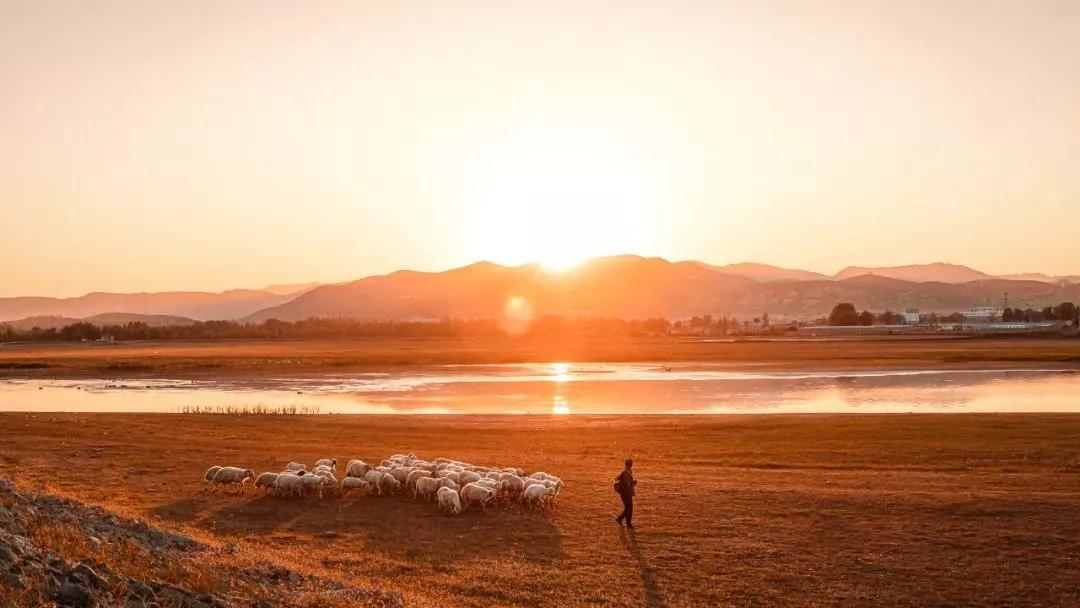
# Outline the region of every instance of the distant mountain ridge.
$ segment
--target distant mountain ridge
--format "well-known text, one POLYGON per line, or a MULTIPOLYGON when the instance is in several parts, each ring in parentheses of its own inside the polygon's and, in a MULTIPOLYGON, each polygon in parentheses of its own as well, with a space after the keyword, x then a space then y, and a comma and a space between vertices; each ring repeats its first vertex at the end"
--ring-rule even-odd
POLYGON ((554 272, 534 263, 511 267, 484 261, 440 272, 404 270, 343 283, 272 286, 259 290, 233 290, 220 293, 178 292, 132 294, 95 293, 75 298, 0 298, 0 322, 22 322, 33 316, 38 324, 57 317, 72 321, 110 313, 169 316, 189 320, 239 320, 256 323, 272 318, 295 321, 312 317, 333 317, 372 320, 428 320, 446 318, 500 318, 509 298, 521 298, 533 315, 556 314, 631 318, 662 317, 674 318, 706 314, 759 315, 763 313, 807 318, 825 315, 837 301, 853 302, 858 309, 895 310, 912 307, 928 312, 951 312, 988 304, 1001 305, 1007 296, 1009 305, 1038 308, 1066 301, 1080 302, 1080 280, 1034 273, 1002 279, 962 265, 940 263, 887 267, 850 266, 833 275, 750 262, 717 266, 695 261, 679 261, 624 255, 591 259, 568 271, 554 272))
POLYGON ((981 279, 963 282, 919 281, 889 277, 879 269, 842 278, 825 277, 809 280, 790 280, 791 270, 762 268, 757 265, 735 265, 735 270, 770 279, 766 282, 698 262, 678 262, 635 256, 615 256, 593 259, 572 270, 555 274, 535 264, 511 267, 485 262, 437 273, 402 271, 314 289, 284 304, 260 311, 244 319, 253 322, 275 319, 295 321, 312 317, 336 317, 375 320, 406 320, 451 318, 500 318, 510 297, 525 299, 535 315, 552 314, 632 318, 661 317, 673 318, 707 314, 759 315, 765 312, 801 317, 824 316, 836 302, 849 301, 861 309, 883 310, 916 307, 928 312, 951 312, 988 304, 1002 304, 1007 292, 1010 306, 1041 307, 1067 301, 1080 301, 1080 285, 1066 285, 1037 281, 1009 281, 951 265, 940 264, 902 267, 901 276, 936 277, 958 279, 975 272, 981 279))
POLYGON ((278 305, 296 297, 295 293, 280 294, 262 290, 237 289, 219 293, 197 292, 166 292, 125 294, 103 293, 93 293, 71 298, 25 297, 0 298, 0 322, 16 320, 34 316, 60 316, 80 319, 106 313, 129 313, 155 315, 170 315, 200 320, 219 320, 238 319, 267 307, 278 305))
POLYGON ((750 262, 743 262, 721 266, 706 266, 716 271, 752 279, 759 282, 793 281, 800 280, 821 280, 831 278, 826 275, 819 273, 805 270, 784 268, 765 264, 750 262))
POLYGON ((833 277, 837 281, 864 275, 873 275, 915 282, 928 282, 961 283, 982 280, 989 280, 995 277, 966 266, 944 263, 932 263, 890 267, 871 267, 849 266, 836 273, 833 277))

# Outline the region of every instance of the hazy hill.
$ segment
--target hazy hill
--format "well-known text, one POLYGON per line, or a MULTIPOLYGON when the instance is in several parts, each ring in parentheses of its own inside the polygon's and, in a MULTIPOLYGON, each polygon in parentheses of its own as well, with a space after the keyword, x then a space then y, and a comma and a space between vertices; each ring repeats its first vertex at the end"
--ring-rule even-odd
POLYGON ((955 312, 983 305, 1001 305, 1007 291, 1009 306, 1040 308, 1066 301, 1080 302, 1080 285, 1073 285, 1063 288, 1055 284, 1033 281, 1011 281, 999 279, 958 283, 904 281, 876 275, 861 275, 846 280, 764 284, 757 289, 745 292, 733 305, 732 310, 765 311, 776 314, 804 316, 824 316, 836 302, 853 302, 858 309, 899 311, 909 307, 918 308, 924 312, 955 312))
POLYGON ((298 295, 319 286, 321 284, 313 281, 308 283, 286 284, 274 284, 263 287, 258 291, 264 291, 280 295, 298 295))
POLYGON ((270 286, 285 293, 262 290, 232 290, 221 293, 187 292, 127 294, 94 293, 76 298, 0 298, 0 322, 18 319, 18 327, 60 325, 91 317, 100 323, 175 317, 178 323, 212 319, 258 321, 269 319, 298 320, 314 317, 336 317, 375 320, 427 320, 445 318, 500 318, 510 297, 519 296, 528 302, 535 315, 560 314, 631 318, 662 317, 674 318, 704 314, 759 315, 765 312, 781 316, 815 317, 825 315, 836 302, 849 301, 861 309, 898 311, 912 306, 927 312, 952 312, 987 304, 999 305, 1008 291, 1010 306, 1039 308, 1065 301, 1080 302, 1080 285, 1044 280, 1010 280, 992 277, 968 267, 942 263, 885 268, 849 267, 835 277, 750 262, 716 267, 696 261, 672 262, 659 258, 625 255, 593 259, 565 272, 553 272, 535 264, 508 267, 485 261, 441 272, 400 271, 339 284, 270 286), (106 313, 124 313, 135 317, 97 317, 106 313))
POLYGON ((825 280, 831 278, 821 273, 798 269, 791 269, 753 262, 743 262, 721 266, 709 266, 711 269, 728 274, 740 276, 762 282, 817 280, 825 280))
POLYGON ((131 313, 107 313, 83 318, 75 318, 60 316, 35 316, 13 321, 7 321, 3 323, 20 330, 29 330, 37 327, 42 329, 59 328, 79 322, 87 322, 97 326, 114 325, 122 325, 134 322, 140 322, 154 327, 191 325, 198 322, 190 318, 166 315, 143 315, 131 313))
POLYGON ((71 298, 19 297, 0 298, 0 321, 15 320, 33 316, 59 316, 79 319, 106 313, 130 313, 156 315, 171 315, 200 320, 223 320, 240 318, 264 308, 277 305, 294 298, 295 294, 278 294, 267 291, 238 289, 218 293, 196 292, 170 292, 123 294, 105 293, 93 293, 71 298))
POLYGON ((1068 275, 1058 276, 1041 273, 1020 273, 1022 274, 1000 275, 996 278, 1011 280, 1026 280, 1053 283, 1080 283, 1080 276, 1074 275, 1068 275))
POLYGON ((567 272, 552 272, 534 264, 511 267, 485 262, 437 273, 405 271, 362 279, 351 283, 316 288, 285 304, 258 312, 247 319, 255 322, 267 319, 296 320, 313 316, 373 319, 418 319, 499 317, 509 297, 519 296, 528 300, 536 313, 580 314, 640 318, 652 316, 674 316, 721 309, 741 290, 752 289, 757 283, 749 279, 717 272, 695 262, 670 262, 662 259, 633 256, 615 256, 591 260, 567 272))
POLYGON ((671 262, 657 258, 617 256, 596 259, 564 273, 554 273, 535 265, 511 267, 485 262, 437 273, 402 271, 343 284, 318 287, 287 303, 251 314, 246 320, 259 321, 268 319, 297 320, 312 317, 342 317, 377 320, 460 318, 498 318, 509 298, 517 295, 529 301, 536 314, 573 314, 635 318, 654 316, 677 317, 706 314, 760 315, 764 312, 802 317, 824 315, 839 301, 851 301, 860 309, 897 311, 913 306, 928 312, 952 312, 980 305, 999 304, 1007 291, 1010 305, 1039 308, 1069 300, 1080 302, 1080 285, 1063 286, 1037 281, 1011 281, 993 278, 963 283, 912 281, 865 274, 842 280, 824 279, 761 282, 717 270, 697 262, 671 262))
POLYGON ((842 280, 864 275, 872 275, 909 281, 924 282, 962 283, 972 281, 993 279, 995 277, 966 266, 938 262, 934 263, 889 267, 871 267, 849 266, 836 273, 833 278, 842 280))

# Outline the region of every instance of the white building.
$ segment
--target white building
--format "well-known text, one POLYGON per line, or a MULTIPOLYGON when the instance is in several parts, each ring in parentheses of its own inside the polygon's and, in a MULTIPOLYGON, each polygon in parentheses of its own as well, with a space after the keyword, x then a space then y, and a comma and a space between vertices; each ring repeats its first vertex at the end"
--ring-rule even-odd
POLYGON ((921 321, 921 315, 919 309, 915 308, 906 308, 901 314, 903 325, 918 325, 921 321))
POLYGON ((1004 309, 992 306, 981 306, 962 313, 965 323, 992 323, 1001 319, 1004 309))

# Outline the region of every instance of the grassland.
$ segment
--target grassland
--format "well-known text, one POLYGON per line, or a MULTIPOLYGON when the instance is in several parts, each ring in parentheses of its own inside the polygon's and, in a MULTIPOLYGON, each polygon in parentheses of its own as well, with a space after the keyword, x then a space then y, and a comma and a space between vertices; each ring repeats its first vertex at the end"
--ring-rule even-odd
POLYGON ((113 345, 81 344, 0 344, 0 377, 155 376, 191 377, 210 376, 340 372, 411 366, 565 361, 570 362, 703 362, 765 369, 919 367, 986 367, 1058 366, 1075 368, 1080 362, 1080 338, 962 338, 890 337, 859 339, 725 342, 675 339, 668 337, 646 338, 615 337, 610 339, 554 340, 497 338, 449 339, 392 338, 345 341, 272 342, 268 341, 136 342, 113 345))
POLYGON ((40 486, 218 544, 231 543, 245 556, 260 557, 355 585, 402 592, 411 606, 864 606, 1065 606, 1080 602, 1080 415, 881 415, 674 417, 436 417, 47 414, 0 414, 0 469, 28 487, 40 486), (440 517, 431 506, 400 497, 290 501, 248 493, 242 496, 203 495, 200 475, 207 465, 228 463, 274 471, 291 458, 310 462, 322 456, 376 458, 404 450, 558 473, 567 481, 560 507, 549 515, 509 510, 440 517), (618 505, 610 483, 626 454, 635 456, 640 481, 635 534, 611 522, 618 505))

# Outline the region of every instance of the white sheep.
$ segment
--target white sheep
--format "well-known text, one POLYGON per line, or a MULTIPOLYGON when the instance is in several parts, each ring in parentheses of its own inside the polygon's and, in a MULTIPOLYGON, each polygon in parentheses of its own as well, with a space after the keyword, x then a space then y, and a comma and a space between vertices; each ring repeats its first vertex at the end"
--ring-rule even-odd
POLYGON ((305 464, 292 461, 286 465, 285 470, 288 471, 305 471, 307 467, 305 464))
POLYGON ((519 496, 526 489, 526 480, 514 474, 508 473, 501 478, 504 488, 509 494, 519 496))
POLYGON ((392 494, 397 492, 401 487, 401 483, 391 474, 383 474, 382 478, 379 481, 380 494, 392 494))
POLYGON ((325 466, 329 467, 332 471, 336 472, 336 468, 337 462, 336 458, 325 458, 316 461, 315 466, 317 467, 321 466, 325 466))
POLYGON ((346 477, 341 480, 341 490, 343 494, 349 491, 357 491, 362 496, 368 495, 371 489, 371 485, 366 480, 355 477, 346 477))
POLYGON ((549 498, 555 495, 555 490, 542 484, 534 484, 526 488, 523 493, 522 498, 526 505, 539 508, 545 506, 549 498))
POLYGON ((329 470, 324 469, 315 472, 314 475, 322 478, 326 480, 331 484, 337 485, 338 481, 334 474, 329 470))
POLYGON ((376 494, 380 496, 384 494, 382 481, 384 477, 388 477, 393 480, 393 477, 379 470, 372 470, 367 472, 364 478, 366 482, 370 484, 374 490, 376 494))
POLYGON ((323 496, 323 488, 331 483, 329 480, 321 476, 312 474, 310 475, 304 475, 299 477, 305 494, 316 494, 321 499, 323 496))
POLYGON ((426 500, 431 500, 439 489, 443 487, 441 479, 430 477, 423 477, 416 480, 414 485, 413 492, 414 498, 420 498, 426 500))
POLYGON ((368 471, 372 470, 372 466, 361 460, 351 460, 346 467, 346 477, 364 478, 368 471))
POLYGON ((204 491, 207 490, 210 485, 213 481, 215 474, 223 467, 219 466, 211 466, 204 474, 204 491))
POLYGON ((470 483, 463 486, 460 491, 460 495, 464 508, 476 504, 482 507, 485 511, 487 506, 495 497, 495 491, 484 487, 476 483, 470 483))
POLYGON ((473 471, 464 471, 459 474, 457 479, 455 481, 464 486, 465 485, 478 481, 483 477, 480 474, 473 471))
POLYGON ((256 488, 266 490, 273 490, 277 479, 279 475, 271 472, 264 472, 255 479, 254 486, 256 488))
POLYGON ((213 481, 214 486, 236 487, 242 493, 248 480, 253 480, 255 476, 253 470, 236 467, 222 467, 214 474, 213 481))
POLYGON ((284 497, 295 496, 300 497, 304 492, 304 485, 303 478, 308 475, 301 475, 284 473, 278 475, 275 481, 274 488, 277 494, 284 497))
POLYGON ((411 472, 415 470, 414 468, 410 467, 399 467, 391 469, 390 473, 398 482, 403 484, 407 482, 408 477, 411 472))
POLYGON ((451 514, 460 514, 463 510, 458 493, 446 487, 440 487, 437 493, 437 497, 438 507, 440 511, 445 511, 451 514))
POLYGON ((409 473, 405 481, 406 490, 413 492, 415 498, 415 491, 416 481, 421 478, 431 478, 431 473, 426 470, 417 468, 409 473))
POLYGON ((440 471, 438 475, 439 477, 448 479, 452 480, 456 484, 463 485, 460 480, 460 473, 452 470, 445 469, 440 471))

